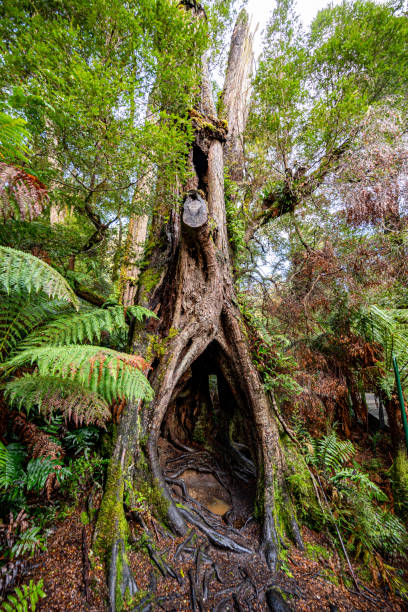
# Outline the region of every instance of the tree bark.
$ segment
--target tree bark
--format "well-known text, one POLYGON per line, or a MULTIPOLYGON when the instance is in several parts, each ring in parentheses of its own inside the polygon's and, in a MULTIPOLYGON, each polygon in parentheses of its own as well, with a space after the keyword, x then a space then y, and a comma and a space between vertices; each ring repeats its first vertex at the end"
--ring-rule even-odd
POLYGON ((250 31, 248 16, 245 10, 242 10, 237 20, 231 40, 226 77, 222 97, 220 116, 228 122, 228 134, 224 152, 225 162, 228 169, 230 178, 235 181, 242 181, 244 174, 244 134, 247 122, 249 110, 249 102, 251 90, 251 78, 254 59, 253 48, 253 36, 250 31))

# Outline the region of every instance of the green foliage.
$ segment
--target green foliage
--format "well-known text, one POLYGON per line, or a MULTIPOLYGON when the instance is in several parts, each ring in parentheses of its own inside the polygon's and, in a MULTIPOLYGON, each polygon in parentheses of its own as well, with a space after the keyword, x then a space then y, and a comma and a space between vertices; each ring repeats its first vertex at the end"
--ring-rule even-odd
MULTIPOLYGON (((43 345, 56 346, 68 344, 78 344, 91 343, 95 341, 100 341, 102 332, 111 333, 118 329, 129 329, 125 319, 125 309, 121 306, 114 306, 102 309, 96 308, 81 311, 77 313, 71 313, 64 316, 60 316, 55 320, 28 335, 20 345, 20 349, 27 350, 43 345)), ((139 312, 139 307, 134 307, 134 311, 139 312)))
POLYGON ((44 457, 34 458, 29 461, 25 469, 23 465, 26 455, 26 451, 22 445, 13 443, 6 446, 0 442, 0 489, 3 489, 3 497, 10 501, 24 501, 26 492, 32 492, 38 494, 43 491, 47 480, 51 474, 56 474, 57 481, 62 482, 71 474, 68 468, 61 466, 59 461, 44 457))
POLYGON ((23 119, 11 117, 4 113, 0 112, 0 160, 14 161, 17 159, 26 160, 28 152, 27 142, 30 137, 30 133, 26 127, 26 123, 23 119))
MULTIPOLYGON (((85 219, 84 200, 90 195, 90 206, 109 223, 111 213, 125 210, 130 215, 135 187, 135 178, 145 174, 147 164, 153 163, 165 179, 163 183, 170 194, 176 173, 183 177, 185 170, 183 157, 192 138, 183 115, 192 104, 198 82, 196 66, 207 43, 205 20, 192 23, 191 14, 181 10, 175 2, 143 0, 126 4, 117 0, 110 5, 100 0, 88 2, 86 8, 71 0, 59 11, 48 11, 38 2, 34 9, 21 0, 14 2, 7 0, 2 6, 0 33, 1 40, 0 97, 8 98, 12 90, 10 103, 26 121, 38 153, 32 162, 48 184, 55 178, 53 193, 62 205, 74 206, 76 213, 85 219), (160 120, 154 118, 144 121, 146 97, 150 94, 151 105, 160 120), (21 47, 27 50, 25 65, 21 61, 21 47)), ((140 212, 152 203, 144 200, 139 206, 140 212)))
POLYGON ((43 457, 39 458, 31 459, 27 465, 26 473, 23 479, 23 483, 28 491, 32 491, 39 494, 44 488, 48 478, 51 474, 55 474, 59 482, 62 482, 70 473, 69 469, 60 465, 60 461, 51 459, 47 457, 43 457))
POLYGON ((364 473, 355 468, 344 468, 335 470, 335 474, 328 480, 339 488, 341 488, 343 481, 350 482, 356 484, 360 490, 363 490, 367 497, 374 498, 378 501, 388 501, 388 499, 384 492, 364 473))
MULTIPOLYGON (((381 379, 379 377, 379 384, 385 393, 390 396, 394 385, 394 376, 392 364, 392 356, 395 354, 400 364, 403 364, 402 370, 404 370, 407 359, 408 349, 408 310, 404 308, 399 309, 395 308, 385 308, 374 304, 359 311, 352 319, 352 323, 357 331, 370 342, 374 342, 382 347, 383 355, 382 362, 379 362, 384 373, 381 379)), ((400 378, 404 389, 407 381, 405 374, 400 378)))
POLYGON ((351 441, 347 440, 339 440, 335 432, 331 432, 331 433, 314 442, 314 450, 313 463, 322 468, 329 473, 339 469, 345 463, 350 460, 355 451, 354 447, 351 441))
POLYGON ((388 498, 382 490, 355 464, 353 468, 344 465, 351 459, 355 452, 353 444, 347 440, 339 440, 337 434, 333 431, 319 439, 315 440, 308 434, 301 436, 305 442, 306 457, 319 471, 325 487, 332 490, 331 496, 332 512, 341 531, 347 533, 349 549, 358 557, 363 551, 389 553, 397 551, 405 555, 408 535, 404 524, 393 514, 379 505, 388 502, 388 498))
POLYGON ((61 347, 42 347, 23 351, 5 362, 2 367, 4 371, 10 372, 25 365, 36 364, 40 375, 49 375, 69 379, 85 386, 93 392, 104 397, 108 402, 125 397, 128 401, 144 398, 151 399, 153 393, 149 383, 140 370, 140 357, 117 352, 113 350, 97 346, 79 345, 72 345, 61 347))
POLYGON ((8 294, 11 292, 18 295, 22 295, 24 291, 29 294, 42 292, 50 297, 68 301, 78 309, 79 302, 72 289, 64 278, 53 268, 38 258, 30 254, 7 247, 0 246, 0 284, 8 294))
POLYGON ((28 554, 32 557, 37 550, 45 550, 46 548, 44 538, 40 534, 40 526, 33 526, 20 533, 16 541, 11 548, 11 557, 15 558, 24 556, 28 554))
POLYGON ((302 389, 292 375, 297 365, 290 353, 287 350, 286 338, 270 335, 266 330, 261 319, 252 311, 242 308, 246 319, 250 325, 252 358, 257 368, 261 375, 265 390, 274 394, 282 401, 287 400, 291 401, 294 397, 300 393, 302 389))
POLYGON ((109 403, 117 399, 137 399, 151 397, 152 392, 149 383, 140 370, 146 363, 139 357, 96 346, 84 346, 83 343, 101 339, 101 335, 128 329, 127 317, 132 317, 139 321, 148 316, 155 316, 148 309, 136 306, 125 309, 121 306, 115 305, 100 309, 90 309, 77 313, 72 312, 65 314, 63 302, 57 300, 47 303, 44 297, 39 296, 37 301, 25 293, 32 288, 60 297, 76 297, 61 275, 39 259, 3 246, 1 254, 10 254, 11 260, 4 256, 4 272, 8 261, 15 261, 3 279, 7 290, 13 292, 0 309, 0 352, 3 358, 14 351, 14 356, 3 362, 1 368, 6 376, 21 366, 36 363, 39 368, 35 372, 6 382, 5 392, 11 404, 26 409, 28 414, 35 406, 45 416, 51 416, 55 410, 61 411, 67 421, 71 419, 77 424, 94 423, 102 426, 110 418, 109 403), (37 280, 31 278, 31 286, 25 279, 28 264, 32 264, 31 274, 35 276, 38 268, 37 280), (65 295, 60 287, 68 289, 65 295))
POLYGON ((26 455, 24 447, 19 444, 13 443, 6 446, 0 441, 0 488, 8 489, 8 488, 16 485, 22 472, 22 465, 26 455))
POLYGON ((112 417, 107 401, 99 395, 91 391, 83 384, 56 376, 34 373, 13 379, 5 385, 5 395, 10 405, 24 410, 28 413, 37 410, 45 418, 50 418, 57 410, 64 417, 65 421, 73 421, 75 425, 92 424, 104 427, 106 422, 112 417))
POLYGON ((21 296, 7 296, 0 291, 1 304, 0 305, 0 358, 9 353, 20 343, 22 339, 34 329, 48 319, 55 317, 66 309, 67 305, 63 302, 56 300, 52 301, 35 296, 27 296, 25 299, 21 296))
POLYGON ((396 511, 400 514, 401 517, 406 519, 408 516, 408 458, 405 449, 400 448, 394 460, 391 473, 396 511))
POLYGON ((90 427, 83 427, 79 429, 68 432, 67 433, 64 438, 64 444, 75 456, 82 455, 87 459, 92 449, 99 440, 100 432, 97 428, 92 426, 90 427))
POLYGON ((17 587, 14 592, 14 594, 9 595, 6 601, 2 602, 0 610, 3 612, 35 612, 39 600, 46 597, 46 595, 43 590, 43 581, 42 579, 35 584, 31 579, 28 585, 22 585, 21 588, 17 587))

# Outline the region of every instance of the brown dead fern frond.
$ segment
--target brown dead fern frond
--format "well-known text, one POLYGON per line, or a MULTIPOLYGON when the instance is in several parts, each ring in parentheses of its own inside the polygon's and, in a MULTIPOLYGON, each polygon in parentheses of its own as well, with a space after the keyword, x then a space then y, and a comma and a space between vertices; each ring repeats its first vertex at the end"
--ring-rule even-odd
MULTIPOLYGON (((33 458, 47 458, 59 461, 64 456, 64 452, 61 446, 53 441, 50 436, 45 433, 34 424, 29 422, 22 413, 13 412, 12 415, 14 432, 18 435, 20 439, 27 447, 29 455, 33 458)), ((58 488, 59 485, 56 473, 63 466, 56 464, 55 471, 48 476, 45 486, 47 499, 49 499, 54 488, 58 488)))
POLYGON ((28 173, 20 167, 2 162, 0 162, 0 217, 4 220, 18 217, 22 220, 32 220, 39 216, 42 212, 49 199, 46 187, 37 177, 28 173))

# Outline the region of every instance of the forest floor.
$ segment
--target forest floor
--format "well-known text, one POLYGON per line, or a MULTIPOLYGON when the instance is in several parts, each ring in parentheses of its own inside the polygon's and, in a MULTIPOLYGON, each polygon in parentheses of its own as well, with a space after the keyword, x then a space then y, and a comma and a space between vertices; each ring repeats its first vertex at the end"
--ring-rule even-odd
MULTIPOLYGON (((301 611, 316 612, 320 611, 341 612, 373 611, 396 612, 408 610, 408 604, 372 584, 361 583, 361 594, 356 593, 353 587, 344 585, 345 571, 337 554, 329 551, 320 535, 303 529, 306 551, 302 552, 294 548, 289 549, 283 571, 273 578, 259 554, 241 555, 209 548, 206 539, 199 535, 197 544, 201 543, 206 556, 217 564, 218 579, 214 576, 210 583, 208 596, 202 609, 206 612, 214 609, 219 611, 236 610, 269 610, 264 598, 265 589, 278 587, 285 596, 291 609, 301 611)), ((91 563, 89 598, 87 603, 84 589, 83 526, 80 511, 75 511, 71 516, 58 525, 55 532, 49 539, 47 551, 37 555, 33 560, 33 572, 26 578, 43 579, 47 597, 39 603, 38 610, 53 612, 72 611, 104 612, 107 608, 105 603, 107 594, 104 570, 97 560, 91 563)), ((140 599, 144 598, 153 582, 156 587, 156 601, 150 609, 183 612, 192 612, 190 575, 195 583, 197 565, 196 552, 186 551, 174 562, 174 555, 183 538, 174 539, 159 535, 156 545, 180 578, 180 583, 171 577, 163 578, 144 551, 131 550, 129 554, 130 563, 140 591, 140 599)), ((85 530, 88 547, 91 543, 91 526, 87 525, 85 530)), ((205 560, 201 569, 201 579, 212 563, 205 560)), ((246 536, 257 538, 254 524, 246 536)), ((135 534, 141 527, 130 525, 135 534)), ((143 610, 135 606, 128 609, 143 610)), ((353 567, 358 574, 359 568, 353 567)))
MULTIPOLYGON (((258 551, 260 538, 259 528, 254 521, 244 522, 237 516, 229 527, 217 513, 207 513, 201 504, 201 514, 210 525, 231 536, 234 541, 251 549, 251 553, 239 554, 219 549, 209 543, 206 536, 192 525, 187 537, 177 538, 172 536, 146 511, 141 513, 156 552, 174 572, 176 578, 162 575, 141 544, 143 531, 140 523, 130 520, 131 546, 127 555, 140 592, 128 610, 161 610, 179 612, 199 610, 206 612, 235 610, 239 612, 275 609, 266 603, 267 592, 277 605, 284 598, 291 610, 313 612, 324 611, 337 612, 370 612, 374 611, 397 612, 408 610, 408 603, 393 595, 384 582, 369 580, 369 572, 360 564, 352 564, 359 583, 359 593, 353 583, 346 563, 326 536, 303 527, 304 552, 292 547, 286 550, 279 574, 272 575, 258 551), (149 593, 154 593, 154 600, 149 599, 149 593)), ((72 514, 54 526, 54 532, 49 536, 47 550, 36 555, 32 561, 32 571, 25 579, 43 580, 47 597, 40 602, 38 609, 45 611, 78 611, 101 612, 106 610, 107 592, 103 564, 90 553, 90 568, 87 576, 88 553, 91 549, 92 525, 88 524, 82 507, 79 503, 72 514)), ((210 489, 210 502, 218 501, 225 512, 231 500, 226 497, 220 501, 215 482, 207 476, 206 482, 210 489)), ((359 453, 358 462, 373 465, 373 453, 367 444, 359 453)), ((167 446, 164 458, 177 464, 177 452, 167 446)), ((399 567, 408 580, 408 566, 399 559, 393 559, 392 565, 399 567)), ((182 474, 189 482, 189 493, 194 491, 194 470, 182 474)), ((387 456, 381 456, 382 464, 389 462, 387 456)), ((381 480, 380 469, 377 480, 381 480)))

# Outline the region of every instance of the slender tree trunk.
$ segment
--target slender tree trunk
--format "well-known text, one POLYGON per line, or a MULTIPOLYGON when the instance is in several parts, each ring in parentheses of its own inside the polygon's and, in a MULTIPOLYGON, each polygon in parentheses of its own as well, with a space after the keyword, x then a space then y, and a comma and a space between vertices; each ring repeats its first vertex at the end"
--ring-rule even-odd
MULTIPOLYGON (((175 413, 172 408, 178 397, 190 388, 204 388, 204 395, 209 396, 208 377, 197 379, 197 369, 217 375, 219 385, 232 399, 228 407, 220 400, 226 456, 233 448, 232 430, 250 450, 253 463, 257 466, 257 493, 255 502, 257 517, 263 524, 262 551, 271 570, 275 571, 281 546, 288 534, 301 546, 301 538, 285 487, 285 461, 280 442, 278 426, 250 354, 245 326, 239 308, 232 277, 224 197, 224 148, 226 140, 230 151, 235 149, 233 140, 241 138, 245 123, 241 121, 228 142, 225 121, 216 119, 206 64, 203 62, 200 104, 191 116, 195 131, 195 138, 189 158, 191 177, 185 191, 182 214, 176 206, 168 223, 164 227, 157 214, 151 228, 150 243, 157 245, 152 254, 149 267, 140 274, 139 302, 150 307, 158 314, 158 320, 143 337, 139 329, 134 336, 134 345, 151 340, 160 347, 152 356, 150 381, 155 392, 154 400, 140 412, 140 427, 133 430, 124 447, 122 430, 128 431, 127 421, 136 407, 128 407, 119 427, 118 441, 111 467, 96 533, 102 540, 106 525, 117 534, 112 539, 104 539, 104 545, 111 545, 111 568, 120 567, 120 576, 127 566, 122 525, 123 512, 117 506, 123 507, 124 468, 131 465, 139 469, 135 457, 137 432, 146 440, 139 451, 147 461, 150 482, 165 509, 167 523, 178 534, 184 534, 193 516, 175 503, 160 464, 159 441, 164 431, 175 430, 172 423, 175 413), (118 467, 118 456, 128 457, 118 467), (112 494, 116 505, 112 514, 112 494)), ((235 100, 247 94, 247 70, 239 70, 230 60, 230 64, 241 77, 234 78, 235 96, 230 95, 225 98, 235 100)), ((242 37, 242 28, 236 28, 234 35, 238 32, 245 43, 236 57, 248 61, 247 37, 242 37)), ((118 585, 115 596, 126 591, 126 585, 111 571, 110 581, 118 585)), ((232 550, 240 549, 237 543, 213 536, 213 541, 232 550)), ((198 403, 193 401, 187 403, 194 412, 198 403)), ((116 601, 111 596, 111 609, 115 610, 116 601)), ((197 421, 197 413, 192 412, 191 421, 197 421)), ((240 157, 236 169, 243 162, 240 157)))
MULTIPOLYGON (((148 204, 153 187, 153 170, 152 165, 147 162, 147 166, 143 175, 137 182, 133 199, 132 204, 134 210, 129 219, 128 231, 125 246, 125 251, 120 276, 120 293, 122 303, 126 306, 134 305, 137 292, 137 286, 140 273, 140 265, 143 255, 148 231, 149 215, 141 211, 148 209, 148 204)), ((146 115, 146 121, 152 121, 154 118, 154 114, 151 109, 149 100, 146 115)))

